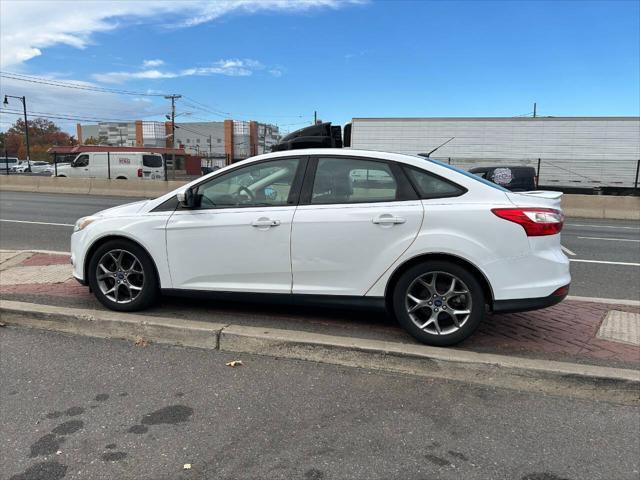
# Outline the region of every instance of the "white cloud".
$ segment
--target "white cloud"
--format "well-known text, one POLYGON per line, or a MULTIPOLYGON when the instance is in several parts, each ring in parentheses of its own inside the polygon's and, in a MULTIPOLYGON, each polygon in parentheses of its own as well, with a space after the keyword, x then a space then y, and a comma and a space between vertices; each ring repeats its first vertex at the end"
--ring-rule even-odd
MULTIPOLYGON (((105 83, 122 83, 129 80, 144 79, 163 79, 194 76, 207 76, 214 75, 237 76, 250 76, 256 71, 266 68, 261 62, 251 59, 226 59, 220 60, 208 66, 188 68, 176 71, 162 70, 150 68, 145 68, 135 71, 121 71, 102 73, 97 73, 92 75, 95 80, 105 83)), ((142 67, 149 66, 148 62, 144 62, 142 67)))
POLYGON ((148 68, 156 67, 161 66, 165 63, 163 60, 159 59, 155 59, 151 60, 144 60, 143 63, 143 67, 148 68))
MULTIPOLYGON (((121 27, 123 23, 143 20, 187 27, 214 20, 226 14, 234 12, 254 13, 260 11, 288 11, 297 12, 320 8, 337 8, 345 4, 362 3, 364 0, 227 0, 207 1, 203 0, 127 1, 78 1, 60 0, 54 1, 2 0, 0 19, 0 67, 18 69, 24 62, 41 55, 47 47, 63 44, 82 49, 91 45, 93 33, 108 31, 121 27), (162 19, 167 14, 171 14, 172 23, 162 19)), ((160 64, 147 66, 156 68, 160 64)))

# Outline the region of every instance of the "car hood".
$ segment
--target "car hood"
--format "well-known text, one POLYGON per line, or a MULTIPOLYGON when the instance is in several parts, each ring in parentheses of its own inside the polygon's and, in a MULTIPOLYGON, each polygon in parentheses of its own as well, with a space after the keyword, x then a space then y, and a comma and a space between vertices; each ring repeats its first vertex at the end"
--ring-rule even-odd
POLYGON ((137 213, 141 211, 149 202, 149 200, 143 200, 110 208, 99 212, 95 214, 95 216, 104 217, 114 217, 132 215, 137 213))

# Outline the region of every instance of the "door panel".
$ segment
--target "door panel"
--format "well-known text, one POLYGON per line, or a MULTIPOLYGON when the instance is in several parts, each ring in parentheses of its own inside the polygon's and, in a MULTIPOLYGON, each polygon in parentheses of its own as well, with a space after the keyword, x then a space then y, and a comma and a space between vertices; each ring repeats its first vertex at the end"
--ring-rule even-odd
POLYGON ((291 223, 296 206, 282 206, 195 211, 185 210, 175 212, 167 224, 167 247, 169 263, 174 288, 204 290, 291 293, 290 239, 291 223))
POLYGON ((194 187, 194 197, 199 199, 201 208, 193 210, 176 210, 166 226, 167 250, 174 288, 222 291, 238 291, 280 293, 291 293, 291 272, 290 239, 292 221, 297 203, 306 161, 296 158, 287 158, 251 163, 223 174, 214 176, 194 187))
POLYGON ((363 295, 409 246, 415 239, 421 227, 423 216, 423 208, 420 201, 411 201, 342 205, 314 205, 299 206, 295 214, 292 236, 293 293, 341 295, 363 295))

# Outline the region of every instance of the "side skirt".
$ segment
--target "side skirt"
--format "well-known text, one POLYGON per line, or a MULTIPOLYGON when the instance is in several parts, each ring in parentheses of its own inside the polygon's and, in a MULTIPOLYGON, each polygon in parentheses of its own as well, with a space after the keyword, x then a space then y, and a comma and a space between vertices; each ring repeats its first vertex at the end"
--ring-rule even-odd
POLYGON ((241 292, 210 291, 196 290, 169 289, 161 289, 162 295, 178 297, 217 300, 233 302, 239 302, 262 303, 307 306, 340 307, 369 310, 372 309, 385 309, 385 299, 381 297, 350 296, 334 295, 288 294, 241 292))

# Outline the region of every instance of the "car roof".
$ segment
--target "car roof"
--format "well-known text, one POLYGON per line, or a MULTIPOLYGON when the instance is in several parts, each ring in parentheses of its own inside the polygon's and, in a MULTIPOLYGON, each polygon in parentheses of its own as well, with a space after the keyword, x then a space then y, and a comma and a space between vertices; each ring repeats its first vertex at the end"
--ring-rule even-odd
POLYGON ((415 165, 417 166, 424 165, 426 158, 412 155, 398 153, 373 150, 344 148, 311 148, 307 149, 297 149, 274 152, 251 157, 244 161, 257 161, 285 157, 316 156, 326 156, 351 157, 358 156, 388 160, 415 165))

